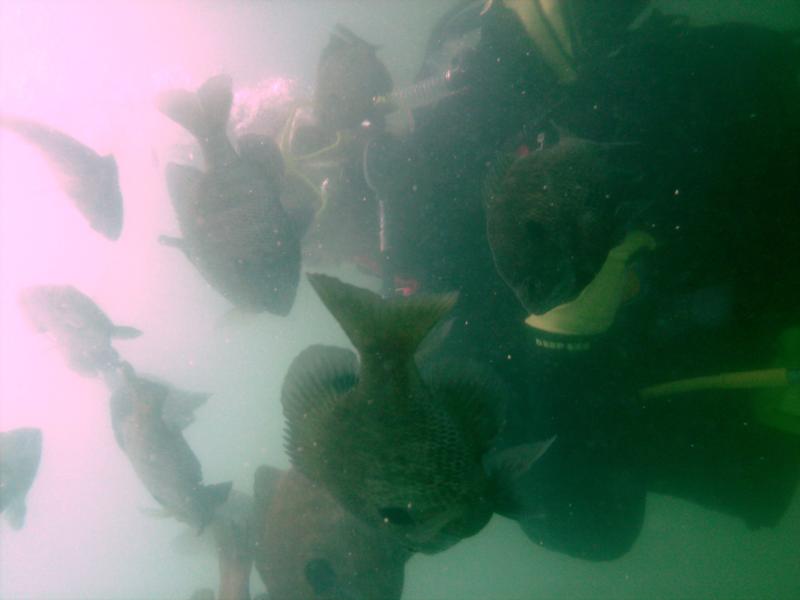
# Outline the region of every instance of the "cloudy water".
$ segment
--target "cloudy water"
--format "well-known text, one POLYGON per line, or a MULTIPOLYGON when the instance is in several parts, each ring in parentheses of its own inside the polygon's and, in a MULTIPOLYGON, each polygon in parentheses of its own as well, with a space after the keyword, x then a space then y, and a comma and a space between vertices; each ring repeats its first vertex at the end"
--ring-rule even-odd
POLYGON ((799 306, 800 12, 794 2, 628 1, 603 9, 565 0, 262 1, 0 0, 0 503, 0 599, 268 599, 795 598, 800 594, 800 501, 794 491, 800 474, 800 310, 799 306))

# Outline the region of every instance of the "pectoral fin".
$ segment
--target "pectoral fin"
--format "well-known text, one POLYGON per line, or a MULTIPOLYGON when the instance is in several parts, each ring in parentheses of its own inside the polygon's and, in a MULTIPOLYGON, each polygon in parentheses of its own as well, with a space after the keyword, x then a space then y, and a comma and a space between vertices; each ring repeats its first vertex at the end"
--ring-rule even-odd
POLYGON ((185 218, 196 204, 201 183, 204 176, 203 172, 195 168, 175 163, 169 163, 165 170, 165 174, 168 192, 172 201, 174 207, 180 219, 185 218))
POLYGON ((4 512, 6 519, 12 529, 19 530, 24 526, 27 509, 24 498, 17 498, 11 502, 4 512))

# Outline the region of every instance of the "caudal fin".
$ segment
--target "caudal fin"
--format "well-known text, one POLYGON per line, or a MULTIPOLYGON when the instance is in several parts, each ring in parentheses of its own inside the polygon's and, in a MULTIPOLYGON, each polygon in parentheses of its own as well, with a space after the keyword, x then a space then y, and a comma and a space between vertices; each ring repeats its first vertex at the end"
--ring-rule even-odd
POLYGON ((458 293, 413 296, 409 298, 396 298, 384 299, 374 292, 345 283, 336 278, 321 274, 309 274, 308 279, 318 295, 360 353, 391 351, 396 356, 410 356, 414 354, 421 342, 446 313, 451 310, 458 297, 458 293))
POLYGON ((184 90, 170 90, 159 95, 156 102, 158 110, 182 126, 199 139, 206 139, 211 136, 225 131, 227 124, 232 104, 232 79, 226 75, 218 75, 208 80, 194 93, 184 90))

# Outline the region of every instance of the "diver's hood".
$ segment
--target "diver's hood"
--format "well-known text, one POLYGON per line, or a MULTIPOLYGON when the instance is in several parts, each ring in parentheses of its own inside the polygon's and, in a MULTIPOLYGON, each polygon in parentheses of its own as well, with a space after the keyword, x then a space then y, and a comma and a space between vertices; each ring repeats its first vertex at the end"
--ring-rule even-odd
POLYGON ((576 79, 578 64, 582 57, 590 55, 600 47, 609 48, 609 42, 618 34, 629 26, 647 4, 647 0, 586 1, 579 0, 486 0, 482 14, 486 13, 495 5, 501 5, 515 13, 543 60, 561 83, 570 83, 576 79))

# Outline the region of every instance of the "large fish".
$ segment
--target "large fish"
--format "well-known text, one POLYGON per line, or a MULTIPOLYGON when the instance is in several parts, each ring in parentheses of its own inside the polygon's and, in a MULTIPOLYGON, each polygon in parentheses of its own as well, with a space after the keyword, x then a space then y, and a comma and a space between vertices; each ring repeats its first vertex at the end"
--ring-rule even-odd
POLYGON ((294 466, 311 480, 323 484, 344 507, 365 522, 388 530, 412 550, 434 553, 478 532, 488 521, 496 507, 496 499, 519 465, 530 464, 544 449, 533 445, 489 455, 503 422, 499 405, 484 378, 456 368, 422 377, 413 358, 421 342, 456 302, 456 294, 384 299, 371 292, 323 275, 309 275, 310 283, 356 347, 359 361, 350 350, 316 345, 305 350, 293 361, 283 385, 282 400, 286 422, 287 450, 294 466))
POLYGON ((91 227, 109 239, 114 240, 119 238, 123 224, 123 200, 119 185, 117 163, 112 155, 101 156, 90 148, 62 132, 31 120, 0 116, 0 126, 17 134, 40 149, 57 172, 61 186, 65 193, 71 197, 76 207, 89 222, 91 227))
POLYGON ((29 428, 23 428, 0 433, 0 512, 4 512, 8 523, 15 529, 20 529, 24 524, 26 513, 26 496, 36 476, 40 462, 42 445, 42 434, 39 429, 29 428))
POLYGON ((498 164, 487 179, 486 210, 487 235, 498 273, 515 293, 523 306, 531 313, 543 313, 575 297, 599 269, 611 244, 610 208, 614 199, 605 187, 607 178, 607 145, 562 135, 556 144, 529 151, 526 145, 522 156, 498 160, 498 164))
POLYGON ((114 390, 110 401, 111 422, 117 443, 126 455, 142 483, 156 500, 175 518, 199 530, 203 529, 212 521, 215 511, 227 498, 231 488, 231 482, 206 486, 202 482, 201 465, 183 436, 182 430, 192 422, 194 410, 208 399, 208 395, 180 391, 160 382, 137 376, 129 364, 123 363, 116 372, 107 374, 107 384, 114 390))
POLYGON ((352 516, 322 486, 311 481, 293 468, 287 472, 263 465, 257 470, 255 478, 256 567, 273 600, 325 599, 334 600, 399 600, 403 590, 405 564, 411 554, 387 532, 364 523, 352 516))
POLYGON ((162 243, 179 247, 213 287, 239 308, 255 312, 266 311, 280 315, 288 314, 293 304, 299 279, 301 226, 290 218, 280 201, 283 162, 278 148, 270 138, 256 135, 244 136, 238 140, 238 152, 232 145, 226 132, 232 100, 232 82, 226 75, 209 79, 196 93, 181 90, 166 92, 158 98, 158 107, 167 116, 185 128, 198 139, 205 162, 206 172, 170 162, 166 169, 167 184, 183 237, 179 239, 162 236, 162 243))
POLYGON ((114 339, 126 339, 138 337, 142 333, 136 328, 115 325, 93 300, 72 286, 47 285, 26 288, 20 295, 20 303, 26 316, 36 331, 50 334, 71 368, 84 376, 95 376, 102 371, 119 365, 119 355, 110 343, 114 339))

